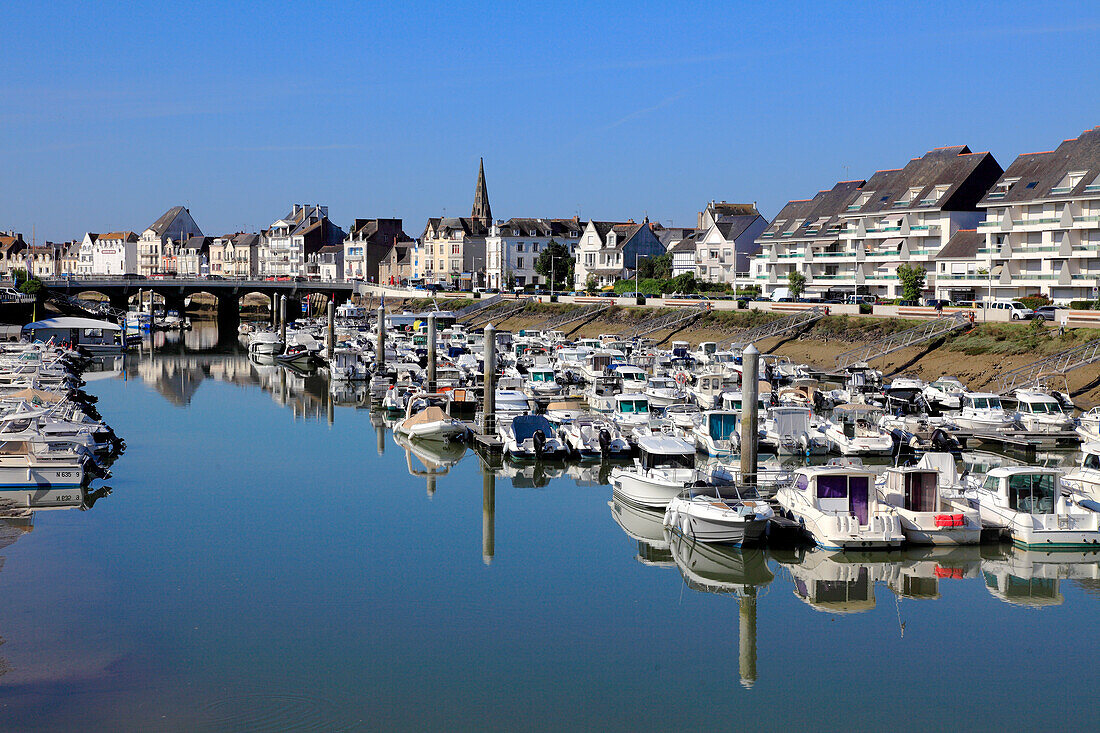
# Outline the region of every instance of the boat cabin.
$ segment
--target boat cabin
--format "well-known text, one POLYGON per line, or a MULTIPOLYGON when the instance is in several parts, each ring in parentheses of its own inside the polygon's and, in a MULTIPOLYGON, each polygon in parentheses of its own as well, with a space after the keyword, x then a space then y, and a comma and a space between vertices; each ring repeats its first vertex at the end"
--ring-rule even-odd
POLYGON ((615 396, 615 408, 614 410, 616 415, 635 415, 640 414, 644 415, 649 413, 649 405, 648 398, 641 394, 633 393, 635 394, 620 394, 615 396))
POLYGON ((883 492, 886 503, 914 512, 932 512, 940 510, 939 484, 940 474, 938 470, 915 467, 889 468, 885 473, 886 482, 883 492))
POLYGON ((32 340, 53 341, 57 343, 67 343, 73 346, 78 346, 94 353, 121 353, 124 347, 122 329, 119 325, 107 321, 88 318, 63 316, 36 321, 22 327, 23 336, 32 340))
POLYGON ((982 485, 982 491, 991 496, 994 506, 1028 514, 1043 515, 1056 514, 1061 472, 1056 469, 1048 469, 1026 466, 995 468, 988 473, 982 485))
POLYGON ((859 465, 855 465, 850 462, 830 461, 830 465, 804 468, 796 471, 794 489, 807 494, 811 503, 824 513, 855 516, 862 527, 869 525, 872 512, 878 507, 874 491, 875 474, 859 465))
POLYGON ((680 438, 664 435, 643 436, 638 441, 640 467, 645 471, 657 469, 682 469, 695 470, 695 446, 680 438))

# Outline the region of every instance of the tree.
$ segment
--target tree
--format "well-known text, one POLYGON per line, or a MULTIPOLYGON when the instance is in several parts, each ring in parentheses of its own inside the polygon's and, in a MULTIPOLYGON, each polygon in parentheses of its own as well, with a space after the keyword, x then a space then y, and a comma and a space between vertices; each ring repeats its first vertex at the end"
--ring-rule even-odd
POLYGON ((805 275, 797 270, 792 270, 788 275, 788 286, 791 296, 796 299, 800 296, 805 286, 806 280, 805 275))
POLYGON ((588 294, 593 294, 596 292, 598 285, 596 277, 592 274, 589 274, 586 280, 585 285, 585 289, 588 294))
POLYGON ((672 256, 669 252, 658 256, 648 257, 639 257, 637 266, 639 279, 659 279, 663 280, 671 278, 672 256))
POLYGON ((505 275, 505 285, 508 290, 514 289, 516 285, 516 277, 513 271, 508 270, 505 275))
POLYGON ((37 297, 44 291, 45 287, 41 280, 37 278, 32 278, 26 279, 18 286, 18 291, 35 296, 37 297))
POLYGON ((549 282, 552 276, 557 289, 561 289, 567 283, 573 282, 574 274, 575 260, 569 252, 568 247, 551 239, 541 251, 535 263, 534 269, 539 274, 545 277, 549 282))
POLYGON ((897 267, 896 272, 899 280, 902 284, 903 292, 902 296, 904 300, 919 300, 922 296, 925 284, 927 271, 924 267, 919 265, 913 266, 904 263, 897 267))
POLYGON ((696 292, 698 285, 696 281, 694 273, 690 272, 686 272, 670 280, 668 292, 684 293, 687 294, 696 292))

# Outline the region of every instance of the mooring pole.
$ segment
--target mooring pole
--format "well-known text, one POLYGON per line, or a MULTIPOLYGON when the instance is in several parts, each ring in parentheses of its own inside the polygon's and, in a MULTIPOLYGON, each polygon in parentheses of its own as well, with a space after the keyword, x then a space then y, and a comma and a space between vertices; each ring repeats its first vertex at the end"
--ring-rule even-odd
POLYGON ((741 476, 743 482, 755 485, 757 480, 758 415, 759 377, 759 350, 751 343, 742 353, 742 376, 741 380, 742 406, 740 421, 741 431, 741 476))
POLYGON ((285 295, 281 295, 279 303, 279 328, 280 340, 284 345, 284 349, 286 342, 286 319, 287 299, 285 295))
POLYGON ((335 308, 333 300, 330 299, 328 303, 327 316, 327 355, 329 362, 333 361, 335 345, 335 308))
POLYGON ((436 314, 433 312, 428 315, 427 330, 427 346, 428 350, 427 361, 427 392, 434 393, 436 389, 436 314))
POLYGON ((485 436, 495 433, 495 328, 490 324, 484 328, 484 342, 483 365, 484 369, 483 384, 483 402, 482 431, 485 436))
POLYGON ((376 373, 381 375, 385 366, 385 310, 383 304, 378 307, 377 335, 376 364, 376 373))

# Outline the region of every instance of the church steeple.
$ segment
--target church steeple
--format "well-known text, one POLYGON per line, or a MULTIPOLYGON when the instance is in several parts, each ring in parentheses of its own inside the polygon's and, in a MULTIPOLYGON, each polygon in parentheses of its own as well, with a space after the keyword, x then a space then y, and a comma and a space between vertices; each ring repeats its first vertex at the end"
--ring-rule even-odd
POLYGON ((482 157, 479 168, 479 172, 471 214, 471 218, 479 220, 485 225, 488 226, 492 224, 492 217, 485 179, 483 158, 482 157))

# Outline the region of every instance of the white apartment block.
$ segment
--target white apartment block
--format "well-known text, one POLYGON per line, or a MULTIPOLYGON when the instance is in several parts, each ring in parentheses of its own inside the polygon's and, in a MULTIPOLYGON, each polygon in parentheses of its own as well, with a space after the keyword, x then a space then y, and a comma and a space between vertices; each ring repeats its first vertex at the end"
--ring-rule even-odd
POLYGON ((989 153, 972 153, 965 145, 936 149, 910 161, 904 168, 876 172, 869 180, 842 182, 808 200, 790 201, 757 240, 762 249, 752 262, 752 276, 768 296, 788 287, 788 274, 795 269, 806 277, 805 293, 827 298, 856 293, 894 299, 902 297, 902 286, 895 271, 901 264, 920 265, 928 271, 924 295, 930 297, 936 291, 937 255, 959 229, 974 229, 982 217, 976 206, 1003 171, 989 153))
POLYGON ((165 272, 163 260, 166 246, 171 242, 179 243, 193 236, 202 236, 202 232, 186 208, 182 206, 177 206, 168 210, 141 234, 137 250, 137 273, 146 276, 165 272))
MULTIPOLYGON (((549 278, 535 273, 535 264, 544 248, 552 241, 567 247, 570 254, 575 256, 577 244, 586 224, 576 219, 513 218, 503 222, 498 222, 491 227, 486 242, 486 286, 492 288, 506 288, 510 275, 514 280, 515 286, 522 287, 530 284, 543 285, 549 283, 549 278)), ((569 263, 554 263, 563 267, 567 267, 569 263)))
POLYGON ((1061 143, 1056 150, 1019 155, 978 204, 987 214, 977 229, 983 240, 976 256, 978 273, 945 273, 937 276, 938 291, 976 299, 993 298, 1004 299, 1041 294, 1062 305, 1074 300, 1094 300, 1100 293, 1100 126, 1061 143))
POLYGON ((259 256, 259 276, 264 277, 305 277, 307 258, 326 246, 342 245, 346 234, 328 219, 328 206, 295 204, 287 216, 275 221, 264 234, 259 256))
POLYGON ((76 273, 83 276, 132 274, 137 272, 139 239, 133 231, 100 234, 86 233, 80 245, 76 273))
POLYGON ((214 238, 210 245, 209 271, 211 275, 233 279, 254 279, 258 274, 260 235, 240 233, 237 234, 214 238))

